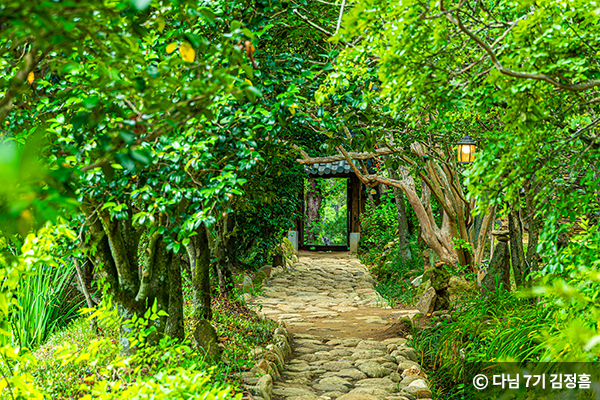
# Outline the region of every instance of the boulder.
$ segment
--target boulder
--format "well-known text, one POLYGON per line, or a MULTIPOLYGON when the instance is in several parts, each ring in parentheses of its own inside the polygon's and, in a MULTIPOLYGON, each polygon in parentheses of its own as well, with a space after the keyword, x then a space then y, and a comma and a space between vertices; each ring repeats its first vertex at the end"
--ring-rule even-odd
POLYGON ((435 309, 435 305, 437 297, 435 289, 432 287, 426 290, 417 303, 416 307, 422 314, 427 315, 431 314, 435 309))
POLYGON ((257 395, 262 397, 266 400, 271 400, 272 393, 273 389, 273 380, 271 376, 267 374, 261 377, 256 385, 255 392, 257 395))
POLYGON ((254 288, 254 285, 252 279, 246 275, 244 275, 242 282, 242 292, 244 293, 248 293, 248 294, 252 292, 254 288))
POLYGON ((427 383, 422 379, 417 379, 409 384, 404 390, 419 399, 431 398, 432 394, 431 390, 428 387, 427 383))
POLYGON ((215 329, 206 319, 202 319, 197 324, 193 335, 197 346, 205 352, 207 356, 215 362, 220 362, 220 353, 218 345, 218 337, 215 329))
POLYGON ((257 271, 257 272, 252 279, 252 282, 253 286, 260 286, 268 277, 266 273, 261 269, 262 270, 257 271))
POLYGON ((268 265, 264 265, 264 266, 260 268, 258 272, 262 271, 263 272, 264 272, 267 277, 270 278, 272 275, 272 266, 268 265))
POLYGON ((448 293, 451 301, 456 302, 456 300, 467 297, 477 294, 477 284, 474 282, 470 282, 458 276, 452 276, 449 281, 448 288, 448 293))

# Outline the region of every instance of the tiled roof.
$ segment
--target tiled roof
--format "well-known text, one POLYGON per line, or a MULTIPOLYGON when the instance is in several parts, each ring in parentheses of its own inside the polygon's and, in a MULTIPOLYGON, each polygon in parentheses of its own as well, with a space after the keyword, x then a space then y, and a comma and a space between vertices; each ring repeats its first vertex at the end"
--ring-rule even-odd
POLYGON ((321 176, 325 175, 348 174, 352 172, 352 170, 350 166, 346 160, 327 163, 322 163, 310 165, 305 168, 306 172, 310 175, 317 175, 321 176))

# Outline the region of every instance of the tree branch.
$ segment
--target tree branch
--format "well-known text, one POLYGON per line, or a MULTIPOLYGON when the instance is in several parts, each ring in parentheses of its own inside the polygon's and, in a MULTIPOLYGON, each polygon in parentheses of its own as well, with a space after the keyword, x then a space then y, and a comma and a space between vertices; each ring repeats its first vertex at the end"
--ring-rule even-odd
POLYGON ((517 78, 526 79, 539 80, 544 81, 560 89, 576 92, 586 90, 600 85, 600 80, 594 80, 582 83, 572 85, 559 82, 552 78, 546 75, 520 72, 511 70, 503 66, 498 59, 492 48, 480 38, 465 27, 457 13, 453 16, 444 9, 443 2, 440 2, 440 8, 445 14, 446 18, 479 45, 490 57, 493 64, 497 70, 503 74, 517 78))

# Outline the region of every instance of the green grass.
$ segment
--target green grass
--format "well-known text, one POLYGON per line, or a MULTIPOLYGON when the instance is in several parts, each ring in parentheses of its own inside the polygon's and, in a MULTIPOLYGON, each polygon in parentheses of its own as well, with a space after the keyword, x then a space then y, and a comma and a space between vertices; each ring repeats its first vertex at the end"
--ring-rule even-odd
POLYGON ((24 279, 17 290, 16 297, 19 306, 10 318, 13 344, 31 349, 39 346, 53 333, 67 325, 71 320, 77 317, 77 311, 82 304, 82 299, 76 290, 69 283, 74 277, 75 269, 72 264, 57 266, 43 265, 24 279))

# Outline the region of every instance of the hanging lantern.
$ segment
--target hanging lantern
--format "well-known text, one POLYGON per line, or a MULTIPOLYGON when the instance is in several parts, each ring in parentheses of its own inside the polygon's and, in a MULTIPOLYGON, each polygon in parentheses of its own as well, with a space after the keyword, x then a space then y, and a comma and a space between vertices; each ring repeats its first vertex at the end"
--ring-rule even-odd
POLYGON ((474 160, 474 155, 476 148, 476 143, 469 135, 465 135, 458 143, 458 163, 472 163, 474 160))

